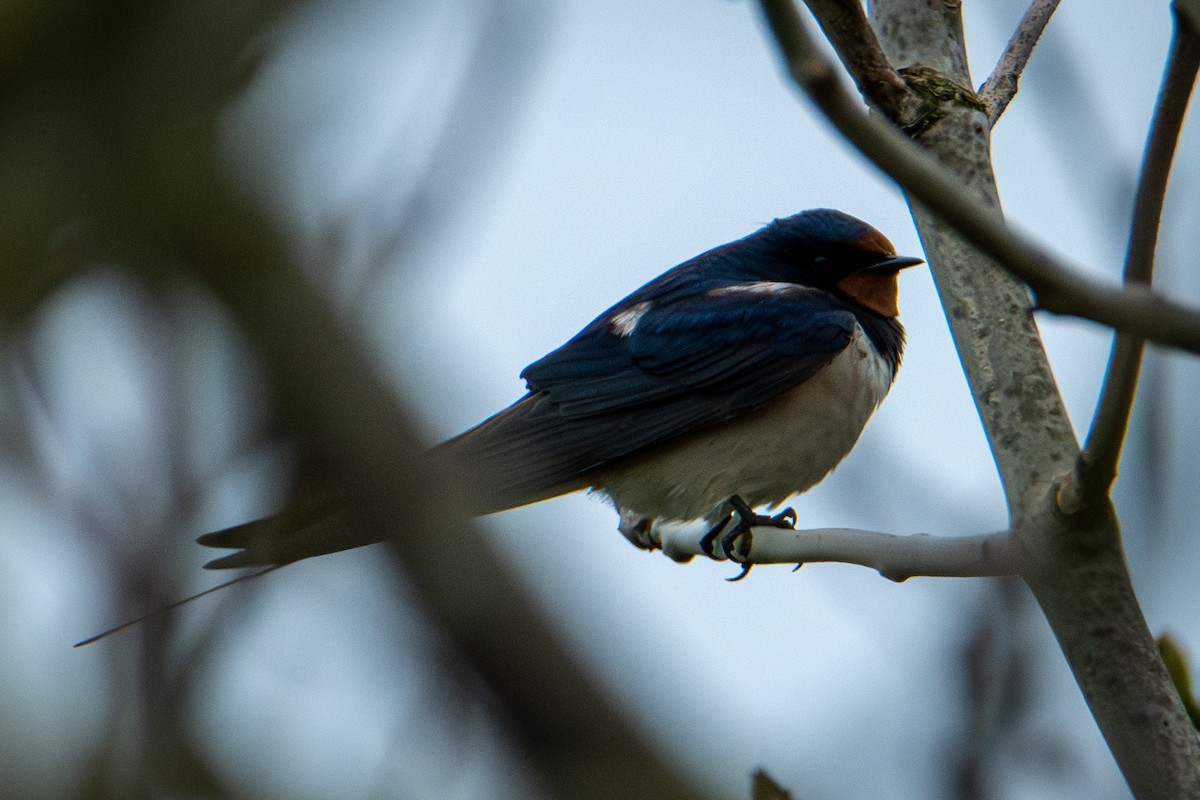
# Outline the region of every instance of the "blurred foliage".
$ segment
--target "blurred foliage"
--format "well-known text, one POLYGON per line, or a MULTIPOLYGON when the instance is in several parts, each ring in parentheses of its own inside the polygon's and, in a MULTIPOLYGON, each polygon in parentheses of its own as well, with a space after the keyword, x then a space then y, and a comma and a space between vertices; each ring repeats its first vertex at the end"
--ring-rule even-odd
MULTIPOLYGON (((140 329, 141 363, 162 402, 161 442, 166 473, 125 487, 117 464, 96 470, 95 480, 115 483, 111 506, 68 491, 78 524, 103 539, 117 577, 122 612, 163 606, 181 583, 178 553, 155 529, 182 530, 208 488, 196 475, 187 435, 193 376, 183 350, 189 345, 187 316, 171 308, 171 298, 197 293, 217 302, 256 351, 274 393, 270 409, 252 414, 271 421, 256 435, 297 443, 306 460, 319 463, 374 529, 395 531, 400 575, 420 594, 442 641, 429 657, 428 669, 443 673, 440 703, 459 709, 444 718, 464 735, 472 717, 485 714, 515 752, 509 756, 511 781, 573 798, 621 796, 650 790, 658 797, 693 797, 674 771, 660 762, 585 680, 460 514, 438 508, 448 482, 419 472, 412 456, 429 438, 417 430, 346 327, 295 268, 282 236, 234 192, 217 164, 220 113, 258 64, 265 35, 291 4, 229 0, 207 3, 121 1, 76 4, 59 12, 8 9, 19 18, 1 55, 4 112, 0 121, 0 192, 0 239, 7 241, 0 268, 0 314, 10 350, 11 400, 58 428, 53 366, 42 362, 25 331, 79 279, 109 264, 96 285, 137 298, 122 323, 140 329), (446 548, 458 553, 454 572, 445 572, 446 548), (164 498, 153 493, 160 477, 171 487, 164 498)), ((145 622, 140 653, 112 647, 110 717, 81 788, 82 797, 219 797, 247 794, 226 784, 210 746, 198 746, 197 677, 208 675, 223 641, 214 628, 196 638, 165 614, 145 622)), ((13 431, 33 461, 46 447, 20 422, 13 431)), ((452 763, 467 758, 460 745, 443 758, 452 763)), ((439 157, 453 161, 459 153, 449 146, 439 157)), ((39 789, 22 785, 22 796, 35 797, 39 789)), ((483 29, 503 37, 517 28, 483 29)), ((504 53, 504 38, 489 53, 504 53)))
POLYGON ((1158 637, 1157 642, 1159 652, 1179 692, 1189 716, 1196 727, 1200 730, 1200 708, 1194 690, 1191 674, 1192 670, 1183 650, 1172 635, 1164 633, 1158 637))
POLYGON ((751 796, 752 800, 792 800, 792 795, 776 783, 765 771, 760 769, 753 774, 752 781, 752 787, 751 796))

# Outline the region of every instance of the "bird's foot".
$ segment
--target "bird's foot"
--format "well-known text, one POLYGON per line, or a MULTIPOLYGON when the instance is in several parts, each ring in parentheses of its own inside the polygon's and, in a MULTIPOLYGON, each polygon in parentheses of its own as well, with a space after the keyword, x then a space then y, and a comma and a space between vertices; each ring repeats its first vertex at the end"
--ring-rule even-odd
POLYGON ((619 514, 619 522, 618 529, 623 536, 635 546, 642 550, 652 551, 658 548, 659 544, 652 535, 652 528, 654 519, 625 509, 618 508, 619 514))
POLYGON ((728 501, 733 511, 713 526, 700 541, 701 550, 711 558, 721 557, 740 563, 743 572, 728 581, 739 581, 748 574, 753 564, 747 560, 752 544, 752 528, 756 526, 767 526, 787 529, 794 528, 797 518, 794 510, 790 507, 775 515, 763 515, 755 513, 741 497, 734 495, 728 501), (715 547, 719 542, 720 556, 715 547), (738 521, 730 526, 736 516, 738 521))

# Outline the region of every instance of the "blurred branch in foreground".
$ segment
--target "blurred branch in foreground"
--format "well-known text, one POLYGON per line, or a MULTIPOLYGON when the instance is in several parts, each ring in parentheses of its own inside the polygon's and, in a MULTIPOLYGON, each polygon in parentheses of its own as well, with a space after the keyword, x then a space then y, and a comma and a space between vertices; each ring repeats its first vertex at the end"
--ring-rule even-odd
MULTIPOLYGON (((446 477, 414 472, 412 457, 426 440, 378 377, 359 345, 294 269, 278 236, 233 194, 214 167, 216 119, 239 79, 235 68, 281 6, 274 3, 160 4, 131 2, 78 4, 59 16, 47 16, 5 65, 0 157, 17 167, 0 178, 0 235, 9 243, 0 274, 8 287, 3 312, 10 331, 56 286, 96 259, 127 265, 150 283, 197 276, 224 303, 262 359, 283 420, 346 492, 368 525, 391 532, 399 563, 454 651, 497 697, 519 747, 553 797, 694 797, 674 770, 660 762, 583 676, 455 506, 446 477)), ((164 684, 147 713, 160 715, 178 707, 180 699, 164 684)), ((154 634, 147 639, 149 664, 162 662, 163 643, 154 634)), ((149 684, 162 673, 146 673, 149 684)))

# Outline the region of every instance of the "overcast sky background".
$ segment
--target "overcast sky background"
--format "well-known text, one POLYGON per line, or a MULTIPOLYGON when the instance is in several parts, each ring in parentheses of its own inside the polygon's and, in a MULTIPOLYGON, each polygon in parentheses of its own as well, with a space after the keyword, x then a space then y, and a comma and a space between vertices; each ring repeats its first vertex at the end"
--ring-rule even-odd
MULTIPOLYGON (((837 138, 785 81, 753 4, 715 0, 445 4, 366 1, 304 5, 276 29, 259 76, 226 117, 226 159, 241 184, 291 235, 299 258, 359 330, 385 372, 428 424, 431 442, 459 431, 521 396, 520 370, 630 291, 677 262, 804 208, 834 206, 878 226, 903 254, 921 254, 902 196, 837 138), (441 125, 482 30, 509 36, 473 103, 459 161, 439 174, 431 215, 398 250, 387 245, 425 161, 447 134, 441 125)), ((996 797, 1128 796, 1059 652, 1023 589, 1005 605, 992 581, 918 579, 896 585, 863 568, 834 565, 759 568, 737 585, 727 564, 680 564, 630 548, 604 502, 577 495, 494 516, 483 523, 558 629, 641 729, 718 796, 746 796, 749 772, 761 765, 800 798, 925 798, 944 791, 948 758, 972 733, 964 717, 966 635, 988 615, 1028 650, 1032 695, 1015 737, 995 749, 996 797)), ((155 360, 181 354, 189 369, 189 466, 211 478, 187 530, 125 544, 178 551, 180 595, 215 584, 193 535, 273 510, 284 447, 243 448, 263 422, 252 410, 259 388, 231 326, 206 298, 183 293, 164 319, 146 313, 143 291, 114 271, 98 271, 63 289, 36 319, 30 338, 45 361, 54 412, 42 421, 49 487, 30 479, 12 454, 0 454, 0 665, 0 720, 17 720, 23 735, 0 740, 0 774, 38 781, 55 798, 78 782, 81 754, 114 710, 108 672, 132 657, 134 632, 78 652, 68 645, 119 620, 109 592, 113 564, 54 498, 81 496, 101 515, 121 516, 131 496, 161 504, 155 483, 166 459, 155 360)), ((249 797, 444 797, 449 775, 460 797, 527 796, 481 720, 465 763, 438 714, 438 682, 415 651, 429 633, 414 615, 401 613, 381 547, 296 564, 260 581, 246 604, 196 603, 181 618, 198 629, 226 610, 225 660, 205 674, 196 703, 202 722, 197 738, 249 797)), ((1009 220, 1058 254, 1097 274, 1116 275, 1122 258, 1129 181, 1138 162, 1171 31, 1167 3, 1064 3, 993 138, 1000 189, 1009 220)), ((901 275, 901 308, 909 345, 893 391, 840 471, 794 504, 802 527, 846 526, 948 535, 995 531, 1006 524, 999 484, 927 270, 901 275)), ((1151 502, 1142 480, 1153 460, 1135 439, 1118 492, 1136 584, 1153 630, 1172 629, 1194 654, 1200 637, 1189 508, 1194 476, 1196 360, 1157 356, 1149 364, 1167 449, 1150 453, 1173 470, 1159 488, 1172 503, 1151 502)), ((1108 336, 1094 325, 1039 317, 1077 431, 1086 430, 1107 357, 1108 336)), ((1167 213, 1160 278, 1174 295, 1194 300, 1195 134, 1186 134, 1167 213)), ((983 82, 1023 8, 1020 2, 969 3, 967 25, 975 82, 983 82)))

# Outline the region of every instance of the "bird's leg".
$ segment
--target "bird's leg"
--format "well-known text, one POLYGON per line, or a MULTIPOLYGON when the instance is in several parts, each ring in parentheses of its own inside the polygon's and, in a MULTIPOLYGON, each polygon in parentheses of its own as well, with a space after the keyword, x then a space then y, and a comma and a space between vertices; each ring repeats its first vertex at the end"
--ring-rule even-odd
POLYGON ((789 529, 795 527, 796 515, 792 508, 787 508, 773 516, 756 514, 740 496, 734 494, 728 501, 733 510, 730 514, 712 527, 700 541, 701 548, 709 557, 716 558, 714 545, 720 536, 720 550, 724 557, 742 564, 743 572, 730 581, 742 580, 749 571, 752 563, 738 559, 738 539, 744 539, 742 551, 748 552, 752 543, 751 529, 755 526, 766 526, 789 529), (733 526, 728 526, 735 516, 739 519, 733 526))

